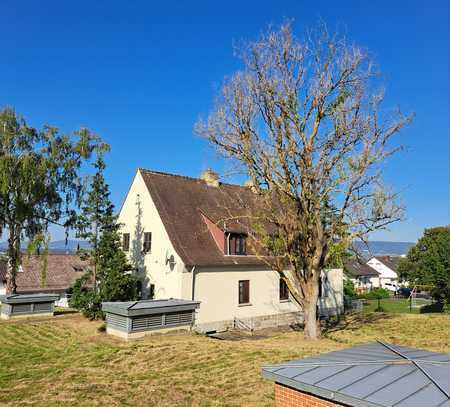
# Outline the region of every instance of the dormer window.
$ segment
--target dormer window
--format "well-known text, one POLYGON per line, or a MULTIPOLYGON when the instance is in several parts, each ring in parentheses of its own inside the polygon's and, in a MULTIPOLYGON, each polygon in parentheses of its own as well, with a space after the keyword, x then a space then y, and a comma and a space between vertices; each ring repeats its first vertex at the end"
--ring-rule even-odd
POLYGON ((228 233, 226 238, 227 252, 228 255, 246 255, 246 236, 245 234, 235 233, 228 233))

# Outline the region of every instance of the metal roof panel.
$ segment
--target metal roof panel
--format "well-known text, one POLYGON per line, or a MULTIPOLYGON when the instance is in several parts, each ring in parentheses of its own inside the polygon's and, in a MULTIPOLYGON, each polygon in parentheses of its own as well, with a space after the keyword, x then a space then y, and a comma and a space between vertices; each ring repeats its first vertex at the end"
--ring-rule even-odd
POLYGON ((358 407, 376 406, 391 407, 450 407, 450 359, 449 355, 379 342, 375 342, 353 348, 271 366, 263 367, 263 373, 266 378, 331 400, 343 402, 347 405, 358 407))

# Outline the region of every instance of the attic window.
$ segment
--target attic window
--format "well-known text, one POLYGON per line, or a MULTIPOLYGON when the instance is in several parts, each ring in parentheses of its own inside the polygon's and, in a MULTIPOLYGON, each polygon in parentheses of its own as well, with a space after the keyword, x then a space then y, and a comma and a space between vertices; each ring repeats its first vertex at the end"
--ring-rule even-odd
POLYGON ((147 253, 151 252, 152 234, 151 232, 144 232, 143 252, 143 253, 147 253))
POLYGON ((227 246, 227 254, 230 255, 246 255, 246 236, 245 234, 233 233, 228 233, 226 242, 227 246))

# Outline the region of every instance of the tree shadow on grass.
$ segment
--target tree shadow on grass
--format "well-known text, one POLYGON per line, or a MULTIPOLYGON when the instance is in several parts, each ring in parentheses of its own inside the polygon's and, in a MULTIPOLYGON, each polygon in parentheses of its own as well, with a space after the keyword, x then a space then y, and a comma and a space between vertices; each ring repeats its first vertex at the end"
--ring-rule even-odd
POLYGON ((361 328, 365 325, 373 323, 382 320, 392 319, 396 316, 394 315, 381 312, 372 312, 374 313, 362 314, 348 314, 332 320, 327 320, 324 327, 322 332, 324 336, 333 333, 346 330, 355 331, 361 328))
POLYGON ((54 311, 54 316, 65 315, 72 314, 76 314, 80 312, 76 309, 70 308, 57 307, 54 311))

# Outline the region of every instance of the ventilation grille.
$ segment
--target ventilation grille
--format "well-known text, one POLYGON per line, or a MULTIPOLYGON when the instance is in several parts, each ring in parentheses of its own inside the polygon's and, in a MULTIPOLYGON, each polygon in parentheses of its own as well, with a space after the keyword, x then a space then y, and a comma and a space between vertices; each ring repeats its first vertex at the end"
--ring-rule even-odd
POLYGON ((107 313, 106 318, 107 324, 116 327, 126 329, 127 327, 127 318, 125 317, 113 314, 107 313))
POLYGON ((142 317, 133 318, 132 321, 132 331, 142 330, 146 330, 150 328, 158 327, 162 326, 162 314, 157 314, 159 315, 155 315, 142 317))
POLYGON ((13 304, 12 307, 12 313, 31 313, 31 304, 13 304))
POLYGON ((170 313, 166 314, 165 321, 165 325, 169 325, 188 324, 192 323, 192 311, 184 311, 186 312, 174 313, 170 313))
POLYGON ((51 312, 52 310, 52 303, 35 303, 34 306, 34 312, 51 312))

